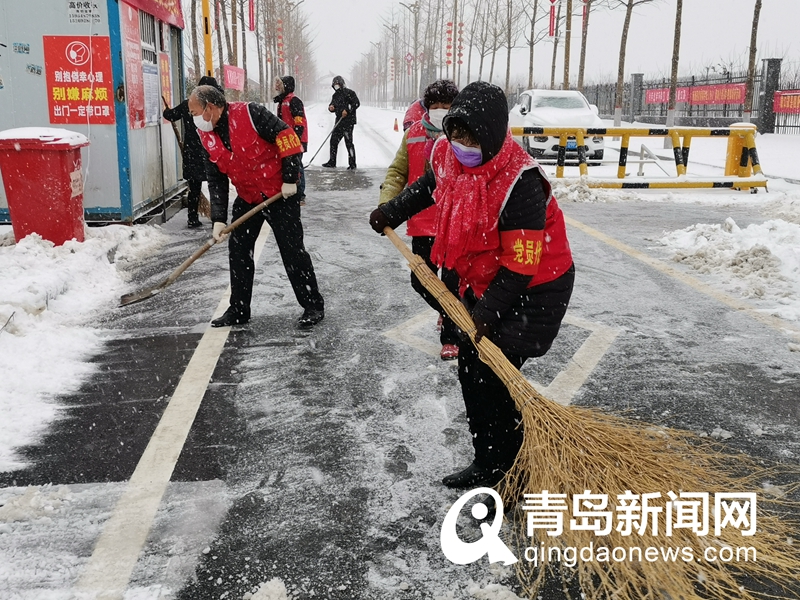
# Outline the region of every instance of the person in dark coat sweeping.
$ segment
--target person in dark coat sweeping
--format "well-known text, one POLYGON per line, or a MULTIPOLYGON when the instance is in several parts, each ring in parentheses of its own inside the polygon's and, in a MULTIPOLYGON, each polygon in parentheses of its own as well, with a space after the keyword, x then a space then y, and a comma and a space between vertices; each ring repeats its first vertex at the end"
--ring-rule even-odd
POLYGON ((328 162, 323 163, 322 167, 335 168, 339 143, 344 139, 348 155, 348 169, 352 170, 357 168, 355 147, 353 141, 353 129, 357 122, 356 112, 361 103, 354 91, 346 87, 344 79, 340 76, 333 77, 332 85, 334 92, 328 110, 336 115, 336 124, 330 138, 330 157, 328 162))
MULTIPOLYGON (((173 122, 182 120, 184 133, 183 146, 183 177, 188 185, 188 194, 187 198, 188 210, 188 228, 194 228, 202 226, 198 216, 198 206, 201 195, 202 183, 206 178, 205 171, 206 152, 202 145, 190 112, 187 99, 172 108, 166 108, 163 112, 163 118, 173 122)), ((210 85, 222 91, 215 78, 204 76, 199 80, 198 85, 210 85)))
MULTIPOLYGON (((542 356, 550 349, 567 309, 574 283, 574 268, 562 213, 547 178, 536 162, 513 140, 508 129, 508 105, 502 89, 485 82, 473 82, 461 90, 443 120, 445 135, 438 139, 432 151, 432 170, 370 214, 370 226, 379 233, 387 226, 394 228, 434 203, 437 207, 437 229, 431 257, 437 266, 455 269, 460 279, 459 295, 474 319, 476 341, 485 336, 495 343, 518 369, 531 357, 542 356)), ((489 366, 480 361, 476 347, 466 337, 459 343, 459 377, 474 449, 475 459, 468 467, 441 480, 445 486, 457 488, 496 485, 515 461, 523 438, 520 415, 509 392, 489 366)))

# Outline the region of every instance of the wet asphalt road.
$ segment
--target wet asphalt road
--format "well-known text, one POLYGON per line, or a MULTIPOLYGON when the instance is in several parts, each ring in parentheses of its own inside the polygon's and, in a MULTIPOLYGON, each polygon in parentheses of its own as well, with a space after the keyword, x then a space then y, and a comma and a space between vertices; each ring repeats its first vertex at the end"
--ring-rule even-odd
MULTIPOLYGON (((251 323, 232 330, 173 473, 173 487, 190 490, 214 484, 213 511, 187 514, 167 496, 130 584, 143 588, 171 580, 160 593, 177 599, 237 598, 276 576, 299 598, 354 599, 468 597, 469 582, 494 581, 515 587, 513 573, 479 564, 463 567, 450 564, 439 550, 439 527, 447 508, 459 495, 440 486, 440 477, 470 462, 471 450, 453 365, 382 334, 415 319, 412 334, 435 345, 434 317, 409 286, 404 261, 389 242, 371 232, 366 218, 376 202, 383 171, 309 170, 308 205, 302 210, 307 242, 326 303, 326 319, 311 332, 293 326, 300 313, 271 237, 267 242, 257 272, 251 323), (162 544, 166 531, 204 531, 176 550, 162 544), (181 557, 182 579, 167 575, 174 555, 181 557)), ((787 346, 797 339, 730 308, 574 227, 569 230, 578 275, 569 314, 615 329, 617 336, 572 401, 707 435, 717 427, 732 433, 728 447, 766 460, 796 464, 800 448, 800 357, 787 346)), ((194 265, 170 288, 149 301, 109 311, 97 318, 108 339, 102 354, 96 357, 97 375, 76 394, 61 399, 66 411, 39 444, 23 450, 30 468, 0 475, 0 486, 123 482, 129 479, 227 284, 227 253, 218 247, 194 265)), ((667 253, 654 242, 663 232, 733 216, 740 227, 764 220, 754 208, 627 202, 616 204, 562 204, 565 215, 667 263, 667 253)), ((154 284, 196 249, 210 232, 183 230, 185 212, 166 224, 172 240, 162 253, 131 274, 136 287, 154 284)), ((550 353, 525 365, 525 374, 546 385, 561 372, 590 333, 577 325, 565 324, 550 353)))

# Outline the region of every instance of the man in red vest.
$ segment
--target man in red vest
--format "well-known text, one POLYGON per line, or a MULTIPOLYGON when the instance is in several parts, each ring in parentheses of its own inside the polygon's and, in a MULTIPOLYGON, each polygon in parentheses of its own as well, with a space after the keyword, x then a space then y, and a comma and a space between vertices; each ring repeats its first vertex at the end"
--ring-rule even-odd
POLYGON ((231 289, 230 306, 222 316, 212 322, 212 326, 220 327, 248 323, 255 267, 253 257, 255 243, 265 220, 271 227, 289 279, 299 304, 305 309, 297 324, 303 328, 311 327, 324 318, 324 302, 318 288, 312 261, 304 246, 297 184, 301 162, 302 145, 294 130, 258 103, 228 102, 220 91, 212 86, 198 86, 190 96, 188 105, 201 140, 209 156, 206 168, 212 207, 213 235, 218 242, 223 241, 222 231, 227 221, 229 182, 235 186, 237 193, 232 212, 234 220, 267 198, 281 193, 283 198, 252 217, 232 232, 229 247, 231 289))
MULTIPOLYGON (((278 105, 276 114, 287 124, 292 127, 300 140, 303 148, 303 152, 307 152, 308 146, 308 124, 302 100, 294 94, 295 88, 295 81, 292 76, 276 77, 275 84, 275 90, 279 94, 272 99, 278 105)), ((297 188, 301 198, 301 205, 305 205, 305 179, 304 170, 301 163, 300 178, 297 188)))

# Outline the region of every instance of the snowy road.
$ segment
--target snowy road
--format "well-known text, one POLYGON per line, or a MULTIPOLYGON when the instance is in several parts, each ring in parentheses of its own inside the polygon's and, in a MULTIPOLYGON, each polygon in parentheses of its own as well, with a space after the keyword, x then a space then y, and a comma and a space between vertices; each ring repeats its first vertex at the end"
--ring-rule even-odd
MULTIPOLYGON (((274 578, 270 600, 279 600, 282 583, 297 599, 516 598, 513 570, 480 562, 463 568, 446 561, 439 546, 439 529, 446 510, 460 495, 439 485, 440 478, 470 461, 471 449, 454 367, 425 352, 436 344, 435 317, 411 289, 404 261, 389 242, 369 230, 366 217, 377 201, 383 167, 394 154, 393 112, 366 114, 356 133, 359 171, 309 169, 308 203, 303 212, 306 240, 326 302, 326 319, 310 333, 294 329, 299 312, 271 236, 267 237, 257 272, 251 324, 231 330, 183 446, 175 448, 175 467, 141 551, 121 538, 118 547, 134 554, 125 598, 238 599, 274 578)), ((740 228, 764 222, 764 198, 695 193, 688 202, 686 195, 608 195, 609 202, 562 202, 578 273, 568 321, 548 355, 525 365, 524 373, 545 387, 576 365, 576 354, 597 330, 609 332, 609 345, 595 344, 586 378, 568 401, 721 438, 728 447, 753 456, 796 463, 800 447, 800 360, 793 350, 800 341, 798 322, 761 317, 774 312, 769 296, 744 298, 734 283, 672 261, 672 251, 661 240, 665 232, 733 218, 740 228)), ((193 356, 227 285, 227 254, 219 247, 198 262, 169 289, 145 303, 97 312, 104 348, 94 357, 95 374, 76 391, 60 397, 61 415, 43 436, 21 453, 29 466, 0 475, 0 598, 70 599, 96 552, 95 545, 109 522, 134 518, 120 501, 136 468, 151 472, 139 461, 193 356)), ((161 252, 133 272, 138 285, 153 284, 188 256, 209 233, 184 230, 181 214, 162 228, 169 239, 161 252)), ((309 146, 313 153, 329 130, 319 126, 309 146)), ((131 531, 150 525, 131 520, 131 531)), ((324 149, 315 164, 328 159, 324 149)))

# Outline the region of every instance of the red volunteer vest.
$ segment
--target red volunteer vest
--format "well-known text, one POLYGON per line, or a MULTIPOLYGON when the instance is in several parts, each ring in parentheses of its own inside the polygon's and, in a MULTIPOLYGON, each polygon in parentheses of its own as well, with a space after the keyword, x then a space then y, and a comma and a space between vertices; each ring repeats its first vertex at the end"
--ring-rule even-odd
POLYGON ((198 131, 200 138, 212 161, 222 173, 227 175, 241 197, 250 204, 258 204, 263 200, 262 194, 270 198, 280 192, 283 183, 281 167, 283 157, 302 152, 302 146, 292 128, 286 129, 278 134, 275 144, 269 143, 260 136, 255 128, 246 102, 232 102, 227 105, 231 151, 228 150, 215 132, 198 131))
POLYGON ((302 116, 294 117, 291 114, 290 105, 291 99, 295 97, 295 93, 288 93, 280 105, 280 113, 279 117, 288 125, 293 129, 297 125, 301 125, 303 128, 303 132, 300 138, 300 141, 307 144, 308 142, 308 123, 304 112, 302 116))
MULTIPOLYGON (((429 167, 430 155, 430 148, 433 144, 433 140, 429 137, 421 121, 416 121, 408 130, 406 141, 408 157, 408 184, 410 185, 425 174, 429 167)), ((413 216, 407 223, 407 235, 412 236, 436 236, 436 206, 434 205, 413 216)))
MULTIPOLYGON (((482 236, 478 246, 471 247, 455 259, 455 268, 460 278, 460 291, 462 295, 468 287, 472 288, 477 298, 481 297, 502 266, 519 273, 534 275, 529 288, 555 280, 569 269, 573 261, 567 238, 563 215, 551 190, 550 182, 541 168, 509 135, 505 144, 511 143, 508 162, 497 170, 496 174, 488 181, 487 204, 491 214, 492 222, 482 236), (524 171, 532 168, 539 169, 549 199, 546 212, 546 223, 543 231, 498 231, 499 219, 512 189, 524 171)), ((457 162, 447 139, 437 141, 433 151, 432 162, 437 179, 437 188, 434 192, 434 198, 440 210, 450 205, 437 195, 439 178, 462 168, 457 162)), ((456 215, 441 214, 439 220, 445 220, 456 215)))

